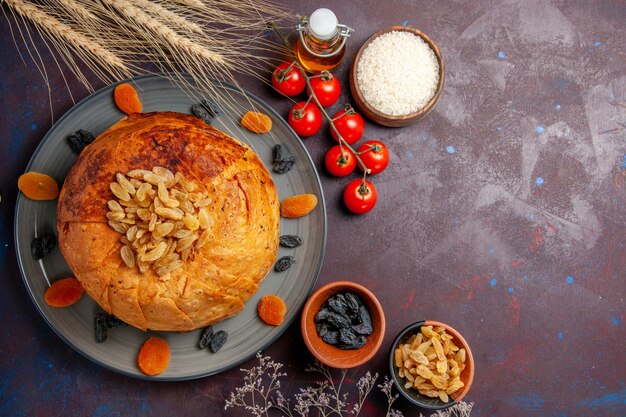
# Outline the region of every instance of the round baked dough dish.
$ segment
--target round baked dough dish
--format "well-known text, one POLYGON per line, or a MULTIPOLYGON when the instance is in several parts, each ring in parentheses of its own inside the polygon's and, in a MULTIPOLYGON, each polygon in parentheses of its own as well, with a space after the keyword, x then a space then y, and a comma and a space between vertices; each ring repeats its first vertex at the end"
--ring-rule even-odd
POLYGON ((173 112, 131 114, 109 128, 82 152, 66 178, 59 197, 57 212, 57 224, 60 248, 71 269, 87 293, 105 310, 123 321, 143 330, 189 331, 212 324, 232 316, 243 309, 245 301, 254 294, 276 259, 279 239, 279 201, 273 181, 258 156, 246 145, 192 116, 173 112))

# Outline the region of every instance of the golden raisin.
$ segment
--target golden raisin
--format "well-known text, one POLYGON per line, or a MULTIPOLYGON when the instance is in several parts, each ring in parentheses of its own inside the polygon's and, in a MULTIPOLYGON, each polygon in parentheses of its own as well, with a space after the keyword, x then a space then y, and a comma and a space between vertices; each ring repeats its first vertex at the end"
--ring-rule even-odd
POLYGON ((20 176, 18 180, 18 187, 26 197, 32 200, 53 200, 57 198, 59 193, 59 189, 55 180, 48 175, 36 172, 29 172, 20 176))
POLYGON ((243 115, 241 121, 241 125, 245 128, 252 132, 261 134, 262 133, 266 133, 270 131, 272 127, 272 121, 269 116, 259 112, 248 112, 243 115))

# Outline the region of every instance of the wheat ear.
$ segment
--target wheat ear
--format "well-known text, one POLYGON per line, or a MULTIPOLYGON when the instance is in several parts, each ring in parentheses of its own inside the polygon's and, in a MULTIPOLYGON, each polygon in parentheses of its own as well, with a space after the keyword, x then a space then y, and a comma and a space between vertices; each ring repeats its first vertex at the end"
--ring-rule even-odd
POLYGON ((66 25, 61 21, 55 18, 41 10, 36 6, 20 0, 0 0, 0 3, 6 3, 16 12, 21 16, 29 20, 51 37, 63 41, 68 45, 72 45, 74 49, 82 49, 102 62, 118 69, 124 73, 129 73, 129 70, 122 60, 96 41, 85 36, 66 25))
POLYGON ((224 59, 222 55, 197 44, 166 26, 158 22, 149 15, 136 7, 126 0, 102 0, 103 3, 115 9, 122 14, 128 16, 129 20, 135 22, 159 37, 161 41, 175 49, 181 50, 192 55, 220 65, 226 66, 229 64, 224 59))
POLYGON ((201 35, 203 32, 202 28, 198 25, 171 11, 157 3, 146 0, 133 0, 135 6, 148 10, 151 15, 162 23, 178 30, 182 30, 188 32, 193 32, 201 35))

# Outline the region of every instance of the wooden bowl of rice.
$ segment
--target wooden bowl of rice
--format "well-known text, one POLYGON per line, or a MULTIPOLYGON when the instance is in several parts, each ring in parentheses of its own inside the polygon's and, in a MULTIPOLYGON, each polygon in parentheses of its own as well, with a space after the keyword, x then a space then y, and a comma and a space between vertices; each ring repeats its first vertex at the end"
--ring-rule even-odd
POLYGON ((390 127, 399 127, 412 124, 428 115, 438 102, 442 92, 445 78, 445 65, 439 49, 432 39, 418 29, 408 26, 393 26, 373 34, 361 47, 355 57, 350 72, 350 85, 353 97, 360 110, 371 120, 378 124, 390 127))

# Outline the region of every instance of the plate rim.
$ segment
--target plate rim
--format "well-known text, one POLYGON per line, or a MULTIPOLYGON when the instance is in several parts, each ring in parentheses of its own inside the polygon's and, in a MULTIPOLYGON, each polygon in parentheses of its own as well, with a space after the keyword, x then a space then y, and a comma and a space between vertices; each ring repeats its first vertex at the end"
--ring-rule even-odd
MULTIPOLYGON (((54 326, 35 298, 33 291, 26 277, 22 262, 22 253, 20 249, 18 227, 18 214, 24 197, 22 193, 18 192, 14 213, 14 238, 15 254, 21 278, 25 285, 29 296, 40 315, 57 336, 76 352, 93 363, 118 374, 142 380, 167 382, 193 380, 203 378, 221 373, 234 368, 250 359, 276 342, 296 320, 298 314, 294 315, 279 328, 275 335, 253 352, 244 356, 230 364, 212 371, 183 376, 150 376, 139 373, 135 374, 112 366, 99 360, 74 344, 58 329, 54 326)), ((157 78, 172 83, 165 73, 155 73, 131 77, 103 87, 83 98, 69 109, 50 127, 33 152, 26 167, 25 173, 29 171, 40 152, 44 144, 48 140, 56 126, 67 118, 89 100, 112 91, 115 86, 124 83, 132 83, 146 79, 157 78)), ((284 124, 297 140, 299 146, 303 149, 315 175, 315 179, 320 190, 321 207, 323 220, 321 254, 314 272, 314 277, 306 293, 303 305, 310 296, 317 283, 324 261, 327 244, 327 213, 322 183, 311 155, 298 136, 288 123, 284 124)), ((229 82, 220 80, 210 80, 215 84, 237 91, 259 104, 277 118, 284 121, 283 117, 273 108, 263 100, 239 86, 229 82)), ((191 76, 183 75, 186 79, 190 80, 191 76)), ((303 307, 299 305, 298 310, 303 307)))

